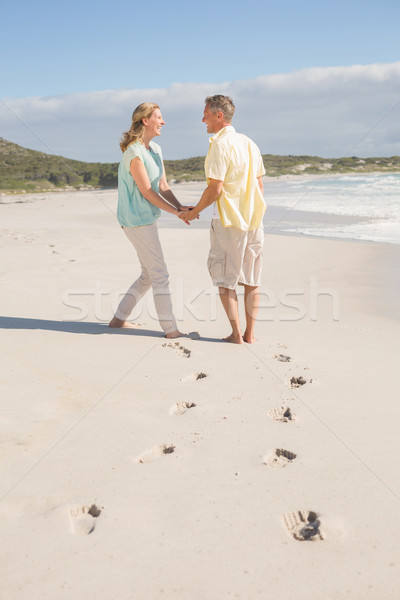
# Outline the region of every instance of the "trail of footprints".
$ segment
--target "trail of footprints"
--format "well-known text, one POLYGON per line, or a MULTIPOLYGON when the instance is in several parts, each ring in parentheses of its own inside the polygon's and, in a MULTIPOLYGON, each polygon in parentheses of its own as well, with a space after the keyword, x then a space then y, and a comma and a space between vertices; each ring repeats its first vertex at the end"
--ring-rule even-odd
MULTIPOLYGON (((308 541, 323 540, 324 536, 320 528, 321 524, 316 512, 307 510, 285 513, 282 517, 282 522, 288 534, 294 539, 298 541, 308 541)), ((296 453, 280 448, 269 450, 267 454, 263 457, 263 463, 269 467, 274 468, 282 468, 291 463, 296 459, 296 453)), ((284 423, 298 422, 298 419, 290 407, 286 405, 270 410, 268 414, 272 420, 284 423)), ((308 380, 302 376, 297 377, 293 376, 286 383, 290 389, 298 389, 307 383, 311 383, 312 379, 308 380)), ((285 354, 275 354, 273 358, 283 363, 291 362, 291 357, 285 354)))
MULTIPOLYGON (((308 510, 301 510, 282 515, 283 526, 291 537, 298 541, 306 541, 323 540, 324 536, 320 528, 321 524, 316 512, 308 510)), ((72 507, 70 511, 71 532, 80 535, 88 535, 94 531, 96 523, 101 511, 96 504, 72 507)), ((296 453, 282 448, 269 449, 262 462, 270 468, 282 468, 293 462, 296 458, 296 453)), ((175 446, 171 444, 160 444, 144 451, 134 461, 141 464, 149 463, 175 452, 175 446)), ((272 420, 283 423, 289 423, 298 422, 296 415, 288 405, 271 409, 268 414, 272 420)), ((170 416, 179 416, 196 407, 195 403, 188 401, 181 401, 172 405, 169 410, 170 416)), ((179 357, 190 358, 192 352, 177 341, 172 343, 164 343, 162 347, 173 348, 179 357)), ((299 388, 307 383, 306 379, 301 376, 292 378, 286 382, 291 389, 299 388)), ((194 382, 208 377, 204 372, 191 374, 181 379, 182 383, 194 382)), ((291 357, 285 354, 276 354, 272 357, 282 363, 291 362, 291 357)))
MULTIPOLYGON (((136 456, 135 462, 142 463, 146 463, 154 461, 161 458, 165 455, 171 454, 175 451, 175 446, 166 444, 159 444, 145 451, 137 457, 136 456)), ((169 415, 176 416, 182 415, 197 405, 193 402, 187 401, 181 401, 172 405, 169 410, 169 415)), ((185 358, 190 358, 191 355, 191 351, 179 342, 162 343, 162 347, 174 349, 179 356, 185 358)), ((198 381, 207 377, 205 373, 201 372, 199 373, 193 373, 179 380, 184 383, 185 383, 198 381)))
MULTIPOLYGON (((92 533, 96 526, 97 519, 103 511, 94 504, 73 506, 69 511, 71 532, 78 535, 88 535, 92 533)), ((175 446, 171 444, 160 444, 146 450, 136 457, 135 462, 142 464, 149 463, 171 454, 175 452, 175 446)), ((177 416, 182 415, 190 409, 196 407, 195 402, 186 401, 182 401, 174 404, 170 407, 169 414, 173 416, 177 416)), ((164 343, 163 347, 173 348, 180 357, 189 358, 192 352, 178 342, 173 343, 164 343)), ((193 382, 203 379, 207 377, 206 373, 201 372, 197 373, 193 373, 179 380, 184 383, 193 382)))

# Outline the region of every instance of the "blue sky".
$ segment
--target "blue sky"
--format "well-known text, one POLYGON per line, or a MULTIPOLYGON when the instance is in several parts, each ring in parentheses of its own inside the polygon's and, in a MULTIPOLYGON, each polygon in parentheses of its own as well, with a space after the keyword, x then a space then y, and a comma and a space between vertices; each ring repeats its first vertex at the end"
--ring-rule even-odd
POLYGON ((105 1, 56 3, 45 0, 13 3, 7 0, 2 10, 0 81, 0 136, 26 147, 82 160, 106 162, 120 160, 119 141, 121 133, 129 127, 132 110, 142 101, 154 101, 160 105, 166 122, 160 141, 167 159, 204 155, 207 149, 207 137, 201 121, 204 97, 218 92, 232 95, 237 107, 233 125, 254 138, 264 154, 313 154, 328 157, 344 156, 348 152, 361 156, 389 156, 400 153, 400 1, 383 0, 379 3, 354 0, 326 2, 312 0, 217 2, 208 0, 194 4, 180 1, 164 2, 105 1))
POLYGON ((400 7, 398 0, 384 0, 377 2, 352 0, 329 2, 307 0, 303 1, 247 0, 219 3, 207 0, 202 2, 165 1, 139 2, 122 0, 113 3, 108 0, 55 2, 46 0, 14 2, 8 0, 2 8, 0 95, 9 97, 46 96, 69 93, 122 88, 157 88, 167 86, 174 82, 217 82, 251 78, 274 73, 284 73, 306 67, 329 66, 394 62, 400 59, 399 33, 400 7))

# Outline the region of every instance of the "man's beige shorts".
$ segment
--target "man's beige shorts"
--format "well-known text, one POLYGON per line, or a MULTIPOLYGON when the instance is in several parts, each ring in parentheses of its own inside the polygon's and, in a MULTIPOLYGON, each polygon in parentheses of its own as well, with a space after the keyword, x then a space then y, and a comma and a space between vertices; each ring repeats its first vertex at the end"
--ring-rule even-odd
POLYGON ((233 289, 238 285, 260 286, 261 274, 263 258, 264 229, 262 225, 257 229, 245 232, 233 227, 224 227, 218 219, 212 219, 210 233, 211 246, 208 259, 208 268, 212 279, 213 285, 233 289))

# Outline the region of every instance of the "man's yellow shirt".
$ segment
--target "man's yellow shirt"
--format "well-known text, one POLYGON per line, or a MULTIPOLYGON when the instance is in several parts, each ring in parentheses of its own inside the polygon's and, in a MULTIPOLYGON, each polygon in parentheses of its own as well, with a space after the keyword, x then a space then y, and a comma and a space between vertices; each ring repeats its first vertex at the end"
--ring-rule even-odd
POLYGON ((208 184, 210 179, 215 179, 223 182, 223 189, 217 201, 216 200, 221 221, 224 227, 235 227, 244 231, 257 229, 261 224, 266 208, 263 196, 258 184, 257 178, 263 176, 265 172, 261 154, 257 145, 245 135, 237 133, 233 127, 229 125, 222 129, 210 139, 209 150, 205 160, 205 172, 208 184))

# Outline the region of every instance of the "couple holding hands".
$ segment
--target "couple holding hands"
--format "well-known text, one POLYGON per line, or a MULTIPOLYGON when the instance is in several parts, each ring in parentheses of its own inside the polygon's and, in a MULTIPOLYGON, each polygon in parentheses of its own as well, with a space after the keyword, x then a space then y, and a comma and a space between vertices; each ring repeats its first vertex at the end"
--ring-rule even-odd
POLYGON ((207 133, 213 134, 205 162, 207 185, 196 207, 182 206, 167 183, 160 146, 151 140, 160 135, 164 123, 159 106, 153 103, 142 103, 133 111, 131 128, 124 134, 120 144, 123 154, 118 173, 118 221, 137 252, 142 273, 127 291, 110 323, 110 327, 130 327, 128 319, 134 307, 151 287, 160 325, 168 339, 184 336, 179 330, 173 313, 168 274, 158 234, 156 221, 162 210, 174 214, 187 224, 198 217, 201 211, 214 203, 214 211, 210 231, 211 245, 208 261, 208 268, 214 285, 218 287, 220 298, 233 331, 224 340, 231 343, 255 342, 254 327, 259 304, 259 288, 261 276, 264 235, 262 221, 265 210, 262 179, 265 172, 261 155, 257 145, 245 135, 237 133, 231 124, 235 107, 230 97, 219 95, 206 97, 203 121, 207 127, 207 133), (237 285, 244 285, 246 328, 242 335, 238 311, 237 285))

